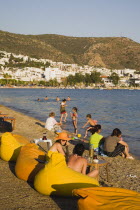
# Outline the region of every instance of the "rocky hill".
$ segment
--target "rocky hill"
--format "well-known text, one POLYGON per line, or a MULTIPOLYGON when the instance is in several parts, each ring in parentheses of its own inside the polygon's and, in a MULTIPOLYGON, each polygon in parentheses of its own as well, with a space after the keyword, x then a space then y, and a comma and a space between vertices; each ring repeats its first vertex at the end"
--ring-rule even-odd
POLYGON ((104 38, 100 37, 99 38, 95 37, 96 38, 86 37, 70 37, 66 36, 49 34, 39 35, 28 35, 16 34, 3 31, 0 31, 0 50, 20 54, 28 55, 32 57, 41 58, 45 58, 50 59, 54 61, 61 61, 65 63, 76 63, 82 65, 87 65, 99 67, 104 67, 112 69, 129 68, 133 69, 140 70, 140 44, 130 39, 123 37, 108 37, 104 38))

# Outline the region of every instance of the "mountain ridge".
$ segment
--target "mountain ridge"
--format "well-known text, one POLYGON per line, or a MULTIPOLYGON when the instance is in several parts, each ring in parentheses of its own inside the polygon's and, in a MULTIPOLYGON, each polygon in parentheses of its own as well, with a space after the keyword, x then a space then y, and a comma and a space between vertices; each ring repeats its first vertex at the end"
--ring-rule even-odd
POLYGON ((19 34, 12 33, 0 30, 0 50, 6 51, 8 52, 27 55, 32 57, 49 59, 53 61, 59 62, 70 63, 76 63, 80 65, 86 65, 98 67, 105 67, 111 69, 120 69, 129 68, 133 69, 140 70, 140 44, 126 37, 78 37, 68 36, 53 34, 29 35, 19 34))

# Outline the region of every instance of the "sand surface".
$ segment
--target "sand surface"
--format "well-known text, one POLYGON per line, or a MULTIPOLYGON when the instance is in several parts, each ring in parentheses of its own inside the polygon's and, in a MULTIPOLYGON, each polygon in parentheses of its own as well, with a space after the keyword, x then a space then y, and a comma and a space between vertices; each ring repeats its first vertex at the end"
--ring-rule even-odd
MULTIPOLYGON (((75 198, 69 198, 53 197, 45 196, 40 194, 34 190, 33 186, 31 186, 26 182, 17 178, 14 173, 14 163, 9 163, 4 161, 0 159, 0 210, 11 209, 68 209, 76 209, 76 203, 77 203, 75 198)), ((109 180, 107 183, 106 175, 106 171, 104 167, 101 168, 100 173, 100 182, 101 186, 117 187, 121 187, 127 189, 136 190, 134 191, 140 192, 140 160, 128 160, 121 157, 112 158, 104 157, 99 157, 99 159, 106 159, 109 163, 108 167, 109 175, 109 180)), ((29 141, 35 138, 40 138, 46 130, 44 127, 45 122, 42 122, 36 119, 15 111, 3 106, 0 106, 0 112, 7 114, 12 117, 16 117, 16 125, 15 130, 12 132, 18 134, 28 137, 29 141)), ((47 136, 53 140, 54 134, 48 131, 47 136)), ((46 150, 46 144, 41 142, 40 146, 46 150)), ((70 145, 70 152, 72 152, 72 149, 75 142, 73 142, 73 145, 70 145)))

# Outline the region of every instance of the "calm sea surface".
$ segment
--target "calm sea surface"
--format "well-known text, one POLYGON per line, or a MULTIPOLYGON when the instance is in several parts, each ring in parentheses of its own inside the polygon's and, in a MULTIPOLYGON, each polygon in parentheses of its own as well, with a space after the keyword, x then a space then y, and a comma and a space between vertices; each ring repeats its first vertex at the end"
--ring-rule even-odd
MULTIPOLYGON (((78 133, 84 134, 85 130, 81 128, 86 121, 86 114, 91 114, 93 118, 97 120, 102 126, 102 134, 105 136, 109 136, 114 128, 118 128, 122 130, 124 140, 129 144, 131 152, 139 156, 140 154, 140 90, 84 90, 50 89, 0 89, 0 104, 5 105, 21 112, 25 114, 36 118, 40 120, 45 122, 48 115, 52 111, 56 113, 56 119, 59 120, 60 118, 60 102, 55 101, 56 95, 62 99, 67 98, 67 96, 70 96, 72 100, 67 103, 67 109, 68 115, 72 109, 75 105, 79 109, 78 114, 78 133), (45 96, 49 97, 48 101, 43 100, 45 96), (39 103, 36 98, 40 98, 41 100, 39 103)), ((63 127, 63 128, 73 132, 73 129, 71 121, 70 115, 69 115, 67 121, 63 127)))

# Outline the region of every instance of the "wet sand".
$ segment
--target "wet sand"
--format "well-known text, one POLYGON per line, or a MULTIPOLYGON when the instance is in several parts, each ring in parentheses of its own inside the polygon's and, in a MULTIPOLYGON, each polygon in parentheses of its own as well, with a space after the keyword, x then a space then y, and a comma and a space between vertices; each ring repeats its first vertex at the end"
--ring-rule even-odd
MULTIPOLYGON (((33 187, 26 182, 17 178, 14 173, 14 163, 9 163, 4 161, 0 159, 0 210, 11 209, 51 209, 49 210, 56 209, 76 209, 76 199, 74 198, 51 197, 42 195, 35 191, 33 187)), ((101 186, 120 187, 127 189, 136 190, 134 191, 140 192, 140 184, 139 186, 140 179, 140 160, 128 160, 121 157, 112 158, 104 157, 99 157, 99 159, 106 159, 109 163, 108 169, 109 173, 109 180, 107 183, 106 176, 106 172, 103 166, 100 171, 100 182, 101 186)), ((16 125, 15 130, 12 132, 18 134, 28 137, 29 141, 35 138, 39 138, 43 136, 43 132, 46 132, 46 129, 44 128, 45 122, 42 122, 34 118, 25 115, 3 106, 0 106, 0 111, 3 113, 16 118, 16 125)), ((47 136, 53 140, 54 134, 48 131, 47 136)), ((41 142, 41 146, 46 150, 46 144, 41 142)), ((74 145, 70 145, 70 153, 73 147, 76 142, 73 142, 74 145)))

